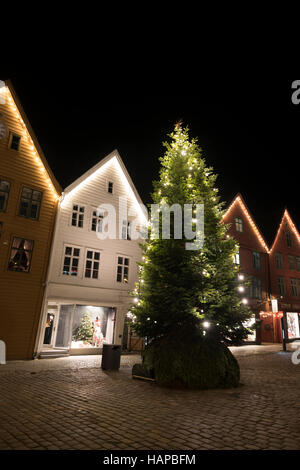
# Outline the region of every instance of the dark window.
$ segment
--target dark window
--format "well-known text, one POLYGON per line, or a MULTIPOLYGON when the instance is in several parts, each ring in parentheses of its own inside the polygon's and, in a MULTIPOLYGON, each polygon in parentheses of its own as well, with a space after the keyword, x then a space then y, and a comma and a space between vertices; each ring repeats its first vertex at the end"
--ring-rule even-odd
POLYGON ((259 270, 261 269, 261 260, 260 253, 255 251, 252 252, 253 267, 254 269, 259 270))
POLYGON ((286 232, 286 238, 287 246, 291 248, 292 246, 292 239, 291 234, 290 232, 286 232))
POLYGON ((108 193, 111 193, 112 195, 113 191, 113 182, 109 181, 108 184, 108 193))
POLYGON ((8 181, 2 180, 0 178, 0 211, 4 212, 5 210, 6 212, 7 205, 10 189, 10 184, 8 181))
POLYGON ((9 270, 21 272, 29 272, 30 267, 33 248, 33 241, 25 239, 19 238, 14 237, 13 240, 8 268, 9 270))
POLYGON ((279 277, 278 280, 278 286, 279 294, 284 297, 286 294, 286 290, 285 279, 281 277, 279 277))
POLYGON ((295 261, 294 256, 290 255, 288 256, 289 262, 289 269, 294 270, 295 268, 295 261))
POLYGON ((15 134, 11 134, 10 143, 10 148, 17 151, 18 150, 19 150, 20 143, 21 137, 19 135, 15 134))
POLYGON ((73 205, 72 218, 72 226, 83 228, 84 216, 84 207, 82 206, 77 205, 73 205))
POLYGON ((297 279, 291 279, 291 286, 292 296, 297 297, 299 296, 299 284, 297 279))
POLYGON ((243 221, 240 217, 236 217, 235 219, 235 223, 236 231, 242 233, 243 231, 243 221))
POLYGON ((28 218, 37 220, 39 217, 40 208, 42 196, 42 192, 27 188, 23 187, 22 191, 19 210, 19 216, 22 216, 28 218))
POLYGON ((93 250, 88 250, 86 256, 86 258, 85 277, 88 278, 98 279, 99 271, 100 252, 92 251, 93 250))
POLYGON ((262 283, 260 278, 253 277, 251 278, 250 289, 250 297, 253 299, 261 299, 262 297, 262 283))
POLYGON ((129 259, 124 257, 118 257, 117 270, 117 282, 122 282, 126 283, 128 282, 129 270, 129 259))
POLYGON ((282 269, 283 267, 283 257, 281 253, 276 253, 276 265, 277 269, 282 269))
POLYGON ((80 249, 69 246, 68 245, 65 249, 64 262, 62 274, 67 275, 77 276, 78 274, 79 259, 80 253, 80 249))

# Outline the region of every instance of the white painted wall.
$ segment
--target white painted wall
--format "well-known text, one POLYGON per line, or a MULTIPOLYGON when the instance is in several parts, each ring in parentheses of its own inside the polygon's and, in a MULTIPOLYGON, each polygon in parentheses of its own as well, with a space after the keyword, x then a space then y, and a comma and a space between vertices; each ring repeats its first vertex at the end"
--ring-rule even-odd
POLYGON ((83 303, 89 305, 117 307, 114 342, 121 344, 125 317, 131 300, 128 294, 134 287, 137 277, 138 268, 137 263, 141 258, 140 240, 124 240, 120 239, 112 240, 99 240, 95 232, 91 230, 92 211, 102 204, 108 203, 114 205, 117 215, 119 211, 119 196, 128 197, 128 205, 138 219, 138 223, 142 226, 145 221, 138 209, 135 189, 122 170, 115 157, 107 160, 104 166, 100 167, 90 174, 76 186, 71 185, 71 192, 67 189, 63 200, 59 205, 51 252, 43 311, 40 324, 39 339, 36 350, 41 350, 48 302, 52 301, 76 303, 83 303), (62 275, 65 245, 72 245, 80 248, 80 256, 78 276, 62 275), (100 267, 98 279, 84 278, 85 256, 87 248, 100 251, 100 267), (116 281, 118 255, 129 257, 129 276, 127 284, 116 281), (82 228, 71 226, 73 204, 85 206, 84 223, 82 228), (114 194, 107 193, 107 181, 114 181, 114 194))

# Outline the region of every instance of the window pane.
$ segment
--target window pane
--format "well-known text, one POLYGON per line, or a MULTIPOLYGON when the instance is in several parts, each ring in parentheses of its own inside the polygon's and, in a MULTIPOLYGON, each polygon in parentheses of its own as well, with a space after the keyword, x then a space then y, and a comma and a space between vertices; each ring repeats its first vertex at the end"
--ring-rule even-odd
POLYGON ((124 263, 127 267, 129 264, 129 259, 127 258, 124 259, 124 263))
POLYGON ((87 251, 87 258, 92 259, 93 257, 93 252, 91 251, 87 251))
POLYGON ((74 256, 79 256, 80 253, 80 249, 76 248, 74 248, 74 256))
POLYGON ((70 266, 70 264, 71 258, 69 257, 65 257, 64 261, 64 265, 66 266, 70 266))
POLYGON ((29 272, 30 265, 33 245, 33 241, 19 238, 14 238, 13 241, 12 246, 8 268, 10 270, 22 272, 29 272))
POLYGON ((119 265, 123 264, 123 258, 122 257, 118 257, 118 264, 121 264, 119 265))
POLYGON ((95 260, 99 260, 100 258, 100 253, 99 252, 95 252, 94 254, 94 258, 95 260))
POLYGON ((22 191, 22 197, 29 199, 31 199, 32 194, 32 190, 28 188, 23 188, 22 191))
POLYGON ((98 272, 99 271, 95 270, 93 272, 93 278, 96 279, 98 278, 98 272))

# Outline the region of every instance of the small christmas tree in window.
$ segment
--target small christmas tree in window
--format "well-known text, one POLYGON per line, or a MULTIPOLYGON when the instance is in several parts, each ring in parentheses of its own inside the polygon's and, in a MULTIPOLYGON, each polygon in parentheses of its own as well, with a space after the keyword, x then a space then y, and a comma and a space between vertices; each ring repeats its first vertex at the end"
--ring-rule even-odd
POLYGON ((91 320, 89 312, 85 312, 83 316, 80 324, 77 330, 76 335, 76 341, 81 341, 86 342, 92 344, 93 340, 93 334, 94 330, 92 321, 91 320))

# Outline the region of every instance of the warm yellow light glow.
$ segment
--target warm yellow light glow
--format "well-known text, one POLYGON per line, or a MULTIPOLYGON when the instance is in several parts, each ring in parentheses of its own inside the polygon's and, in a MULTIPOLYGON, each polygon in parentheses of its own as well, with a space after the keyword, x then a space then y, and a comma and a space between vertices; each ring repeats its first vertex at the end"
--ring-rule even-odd
POLYGON ((237 196, 236 198, 229 207, 224 216, 222 220, 224 221, 225 217, 230 214, 231 210, 234 208, 237 203, 239 204, 243 212, 246 217, 256 236, 267 253, 271 252, 270 251, 262 236, 259 231, 257 227, 253 221, 249 213, 240 196, 237 196))
MULTIPOLYGON (((30 149, 32 153, 33 157, 40 169, 42 169, 43 173, 48 173, 46 169, 43 164, 42 160, 38 157, 35 156, 38 155, 38 154, 35 148, 33 141, 30 136, 25 124, 19 112, 8 87, 5 87, 7 95, 8 95, 8 101, 15 116, 19 121, 21 126, 22 126, 27 140, 30 140, 31 144, 30 149)), ((54 196, 55 200, 58 200, 60 196, 58 194, 50 178, 49 178, 45 181, 47 181, 49 188, 54 196)))

